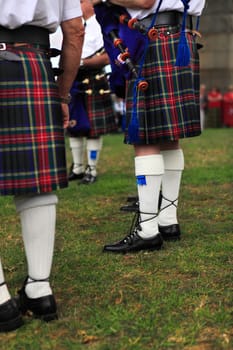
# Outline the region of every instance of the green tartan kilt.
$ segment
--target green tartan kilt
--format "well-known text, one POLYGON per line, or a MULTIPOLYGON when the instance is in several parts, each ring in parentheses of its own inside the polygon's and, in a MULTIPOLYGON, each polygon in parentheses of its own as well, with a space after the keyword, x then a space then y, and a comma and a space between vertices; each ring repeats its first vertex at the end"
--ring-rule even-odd
POLYGON ((67 177, 65 151, 64 134, 62 116, 57 87, 55 80, 50 61, 45 51, 37 50, 9 48, 12 51, 20 56, 21 60, 16 62, 3 60, 0 60, 0 136, 1 140, 0 145, 0 193, 3 195, 16 195, 30 193, 41 193, 48 192, 68 186, 67 177))
MULTIPOLYGON (((146 91, 140 91, 136 88, 135 79, 130 79, 127 86, 126 105, 126 120, 125 143, 131 143, 128 133, 128 127, 132 120, 132 115, 136 112, 139 125, 139 137, 138 144, 155 144, 161 141, 175 141, 181 138, 196 136, 201 134, 200 121, 199 86, 199 56, 194 36, 190 33, 186 33, 191 53, 191 63, 186 67, 175 67, 177 47, 179 41, 180 33, 176 33, 167 35, 159 35, 156 41, 151 41, 146 54, 141 76, 150 84, 146 91)), ((139 64, 135 66, 139 70, 139 64)))

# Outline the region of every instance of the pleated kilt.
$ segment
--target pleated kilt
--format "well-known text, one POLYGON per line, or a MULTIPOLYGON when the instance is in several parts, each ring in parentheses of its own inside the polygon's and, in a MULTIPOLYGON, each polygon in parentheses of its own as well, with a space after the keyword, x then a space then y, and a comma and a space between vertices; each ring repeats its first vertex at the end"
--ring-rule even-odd
POLYGON ((16 195, 30 193, 41 193, 48 192, 67 186, 67 178, 65 152, 64 134, 61 110, 57 89, 50 61, 46 54, 42 51, 18 50, 14 48, 13 52, 17 53, 21 57, 21 61, 13 62, 12 61, 0 60, 0 137, 0 191, 1 195, 16 195))
POLYGON ((84 95, 84 107, 87 113, 90 123, 90 130, 86 136, 91 137, 96 137, 116 131, 117 127, 115 117, 115 113, 113 107, 113 103, 110 92, 109 84, 107 78, 104 74, 103 69, 99 70, 90 70, 80 71, 78 75, 78 81, 82 82, 80 86, 80 90, 84 95))
MULTIPOLYGON (((142 76, 149 84, 148 89, 144 92, 137 90, 137 99, 134 98, 134 89, 135 79, 130 80, 127 87, 126 106, 126 125, 128 126, 132 117, 133 106, 135 103, 139 124, 139 139, 138 144, 154 144, 161 141, 174 141, 183 138, 195 136, 201 134, 200 121, 199 90, 199 56, 194 38, 191 33, 187 33, 187 37, 191 53, 191 62, 189 66, 185 67, 175 67, 177 47, 180 34, 177 32, 173 34, 165 35, 160 34, 156 41, 151 41, 148 48, 142 72, 142 76)), ((125 143, 131 143, 128 137, 128 130, 126 126, 125 143)), ((169 29, 174 30, 174 28, 165 28, 169 29)))

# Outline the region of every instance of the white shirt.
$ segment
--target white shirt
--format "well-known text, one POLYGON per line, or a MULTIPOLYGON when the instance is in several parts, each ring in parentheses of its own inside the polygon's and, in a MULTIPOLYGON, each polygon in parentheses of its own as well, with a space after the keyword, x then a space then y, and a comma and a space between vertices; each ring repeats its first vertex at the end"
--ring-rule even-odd
POLYGON ((80 0, 0 0, 0 25, 12 29, 14 29, 22 25, 31 25, 40 26, 46 28, 51 32, 55 32, 61 22, 70 19, 81 16, 82 14, 80 0))
MULTIPOLYGON (((90 56, 99 50, 104 46, 102 34, 100 25, 99 24, 96 19, 95 14, 88 19, 86 20, 85 33, 84 40, 81 57, 82 59, 86 58, 90 56)), ((58 49, 61 49, 62 42, 63 38, 61 28, 59 27, 57 31, 54 33, 50 35, 50 46, 58 49)), ((58 66, 59 58, 60 57, 51 58, 52 64, 54 67, 58 66)))
POLYGON ((100 25, 99 24, 96 19, 95 15, 93 15, 85 21, 86 25, 85 26, 85 33, 83 47, 82 52, 82 56, 81 54, 82 59, 86 58, 90 56, 99 50, 104 46, 102 34, 100 25))
MULTIPOLYGON (((161 6, 159 10, 159 12, 169 11, 173 10, 183 12, 184 10, 184 6, 182 1, 180 0, 163 0, 161 6)), ((205 5, 205 0, 190 0, 189 3, 189 7, 188 14, 196 16, 200 16, 202 12, 205 5)), ((156 11, 157 8, 160 0, 156 0, 154 5, 153 5, 151 9, 147 10, 138 9, 140 10, 132 9, 127 9, 127 10, 131 16, 131 17, 135 17, 141 19, 156 11)))

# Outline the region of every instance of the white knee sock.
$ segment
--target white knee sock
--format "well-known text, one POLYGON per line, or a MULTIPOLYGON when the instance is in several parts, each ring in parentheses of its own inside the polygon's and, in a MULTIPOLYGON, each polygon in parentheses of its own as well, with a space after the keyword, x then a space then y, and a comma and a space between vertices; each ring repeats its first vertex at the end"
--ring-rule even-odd
MULTIPOLYGON (((0 305, 6 302, 10 299, 11 299, 11 297, 6 284, 2 284, 4 285, 0 286, 0 305)), ((0 285, 5 282, 3 270, 1 260, 0 258, 0 285)))
MULTIPOLYGON (((53 257, 55 233, 56 213, 57 195, 50 193, 44 194, 20 197, 15 198, 16 209, 20 214, 22 229, 22 233, 28 266, 28 275, 33 280, 39 280, 49 278, 52 264, 53 257)), ((37 298, 48 295, 52 293, 49 282, 33 282, 26 285, 26 292, 29 298, 37 298)))
POLYGON ((177 209, 179 193, 180 186, 182 174, 184 167, 184 159, 183 152, 180 148, 175 150, 164 151, 160 153, 163 155, 164 162, 165 172, 162 179, 162 197, 163 195, 161 206, 161 210, 159 214, 159 224, 162 226, 167 226, 179 223, 178 222, 177 217, 177 209), (172 201, 175 204, 171 204, 172 201))
POLYGON ((83 137, 69 137, 70 148, 71 150, 73 161, 73 167, 72 171, 77 175, 84 172, 84 154, 85 138, 83 137))
POLYGON ((90 167, 89 172, 94 176, 98 175, 96 169, 99 158, 100 152, 102 148, 103 141, 102 137, 97 138, 99 139, 87 139, 87 158, 88 164, 90 167))
POLYGON ((141 156, 135 157, 135 173, 137 178, 139 203, 140 217, 140 224, 142 231, 138 231, 138 234, 143 238, 148 238, 156 235, 159 233, 158 226, 158 208, 159 194, 161 185, 162 175, 164 171, 163 157, 159 154, 154 155, 141 156))

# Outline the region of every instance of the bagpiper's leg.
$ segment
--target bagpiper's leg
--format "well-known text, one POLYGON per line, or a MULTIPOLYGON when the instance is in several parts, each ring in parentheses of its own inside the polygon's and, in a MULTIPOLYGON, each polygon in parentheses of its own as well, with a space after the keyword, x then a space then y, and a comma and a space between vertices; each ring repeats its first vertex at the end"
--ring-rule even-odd
POLYGON ((184 167, 184 158, 182 149, 177 149, 173 150, 169 150, 160 152, 163 155, 165 170, 162 180, 162 198, 161 209, 159 215, 159 229, 165 241, 166 240, 175 240, 180 238, 180 227, 178 223, 177 214, 177 210, 179 193, 182 174, 184 167))
POLYGON ((71 181, 78 179, 82 179, 84 175, 84 154, 85 138, 83 137, 69 137, 70 148, 71 150, 73 161, 70 171, 68 180, 71 181))
POLYGON ((104 250, 105 252, 124 253, 142 250, 151 250, 160 249, 163 243, 161 235, 158 228, 158 206, 160 189, 162 176, 164 172, 163 157, 159 154, 152 154, 154 155, 139 156, 135 157, 135 171, 137 180, 139 203, 139 215, 138 220, 135 220, 135 226, 125 238, 118 242, 109 245, 105 245, 104 250))
POLYGON ((140 222, 141 231, 140 232, 140 237, 147 238, 159 233, 158 224, 158 207, 160 190, 162 178, 164 171, 163 157, 159 153, 154 155, 140 156, 135 158, 135 168, 137 180, 138 194, 139 200, 140 222))
POLYGON ((56 205, 58 201, 57 196, 52 193, 42 194, 27 196, 15 197, 16 208, 20 215, 22 229, 22 233, 28 266, 28 276, 25 281, 23 287, 19 292, 19 298, 21 305, 22 312, 26 312, 28 310, 32 311, 35 317, 38 317, 46 321, 49 321, 57 318, 56 308, 56 304, 49 281, 53 257, 55 235, 56 213, 56 205))
POLYGON ((80 182, 80 184, 90 184, 94 183, 97 179, 97 167, 99 159, 101 148, 102 150, 103 141, 102 137, 98 137, 100 138, 87 139, 87 163, 88 163, 86 168, 84 177, 83 178, 80 182))

